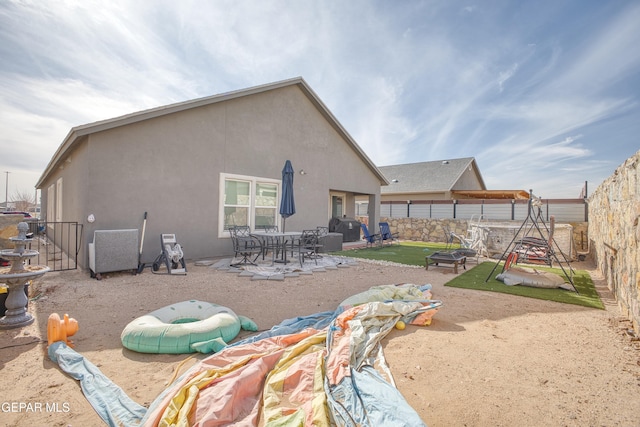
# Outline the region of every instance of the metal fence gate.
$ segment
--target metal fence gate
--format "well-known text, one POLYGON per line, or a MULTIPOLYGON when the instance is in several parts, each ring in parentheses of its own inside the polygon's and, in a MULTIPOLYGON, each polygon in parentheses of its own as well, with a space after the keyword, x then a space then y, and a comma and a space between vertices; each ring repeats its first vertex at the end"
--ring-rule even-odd
POLYGON ((40 254, 28 262, 40 265, 46 265, 53 271, 60 271, 73 270, 78 268, 77 260, 81 245, 82 239, 83 225, 77 222, 51 222, 38 220, 28 222, 33 238, 28 249, 37 250, 40 254))

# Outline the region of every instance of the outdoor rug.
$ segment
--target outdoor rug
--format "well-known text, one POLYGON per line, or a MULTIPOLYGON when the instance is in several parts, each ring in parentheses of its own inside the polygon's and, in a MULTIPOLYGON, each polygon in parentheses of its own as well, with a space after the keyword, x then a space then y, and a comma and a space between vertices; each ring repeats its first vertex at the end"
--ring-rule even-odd
MULTIPOLYGON (((578 293, 562 289, 546 289, 520 285, 508 286, 494 278, 503 268, 500 263, 489 280, 487 280, 496 262, 484 262, 449 281, 445 286, 504 293, 539 299, 571 304, 600 309, 604 309, 604 305, 600 299, 589 273, 583 270, 574 270, 573 283, 578 293)), ((562 270, 558 268, 548 268, 535 266, 536 269, 553 272, 564 277, 562 270)))
POLYGON ((257 260, 255 265, 232 265, 240 261, 240 259, 234 258, 224 259, 211 264, 211 268, 248 277, 252 280, 277 280, 281 281, 288 277, 297 277, 301 275, 307 275, 357 265, 357 261, 351 258, 341 256, 324 255, 317 259, 317 264, 312 260, 308 260, 301 265, 297 259, 289 260, 287 264, 278 263, 274 263, 269 259, 261 260, 257 260))

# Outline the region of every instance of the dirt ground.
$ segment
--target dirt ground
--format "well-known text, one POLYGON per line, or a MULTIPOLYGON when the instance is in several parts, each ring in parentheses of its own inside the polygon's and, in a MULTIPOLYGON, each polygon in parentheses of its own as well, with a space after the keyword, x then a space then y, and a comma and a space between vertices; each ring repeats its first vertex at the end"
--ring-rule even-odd
MULTIPOLYGON (((35 317, 34 324, 22 329, 0 331, 0 426, 104 426, 84 396, 78 384, 46 356, 46 323, 50 313, 68 314, 79 321, 80 329, 74 338, 75 348, 138 403, 148 406, 166 386, 180 362, 191 356, 140 354, 124 349, 119 341, 122 330, 132 319, 171 303, 191 299, 209 300, 252 318, 264 331, 288 318, 334 309, 347 297, 377 285, 404 283, 433 284, 433 297, 445 303, 430 326, 393 330, 385 340, 385 353, 399 390, 428 426, 640 426, 640 344, 626 332, 629 327, 599 277, 591 272, 607 307, 604 311, 495 293, 443 287, 454 275, 450 267, 425 269, 358 262, 356 266, 278 281, 257 281, 189 263, 187 276, 154 275, 149 269, 136 276, 127 273, 107 274, 100 282, 81 271, 48 273, 32 286, 29 310, 35 317)), ((182 370, 205 356, 198 354, 184 364, 182 370)), ((589 269, 588 263, 574 266, 589 269)))

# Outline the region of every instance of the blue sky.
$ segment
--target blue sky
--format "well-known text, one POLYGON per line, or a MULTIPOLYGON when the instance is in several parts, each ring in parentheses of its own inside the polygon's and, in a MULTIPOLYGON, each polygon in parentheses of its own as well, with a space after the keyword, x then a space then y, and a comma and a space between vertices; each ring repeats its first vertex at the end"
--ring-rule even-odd
POLYGON ((9 171, 9 197, 19 191, 33 193, 35 183, 71 127, 163 105, 302 76, 374 162, 379 166, 475 156, 488 189, 532 189, 537 196, 553 198, 578 197, 586 180, 591 192, 640 147, 640 0, 532 0, 434 1, 290 0, 132 1, 108 0, 22 1, 0 0, 0 200, 4 200, 6 171, 9 171))

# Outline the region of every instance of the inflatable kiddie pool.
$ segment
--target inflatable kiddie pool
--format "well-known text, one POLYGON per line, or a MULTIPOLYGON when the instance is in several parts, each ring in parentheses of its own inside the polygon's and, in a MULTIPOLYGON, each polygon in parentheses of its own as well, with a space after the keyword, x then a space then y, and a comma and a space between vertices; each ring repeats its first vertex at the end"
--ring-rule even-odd
POLYGON ((520 285, 525 286, 550 289, 560 288, 561 289, 577 291, 572 283, 565 283, 564 279, 558 275, 553 273, 524 267, 513 267, 518 259, 518 254, 513 252, 508 256, 504 266, 503 272, 496 276, 496 280, 501 281, 508 286, 520 285))
POLYGON ((180 354, 197 352, 206 353, 218 352, 237 336, 241 329, 252 331, 257 331, 257 325, 249 318, 236 315, 231 309, 212 303, 195 300, 190 300, 169 305, 137 318, 128 324, 124 329, 121 335, 121 340, 124 347, 137 352, 150 353, 180 354))

